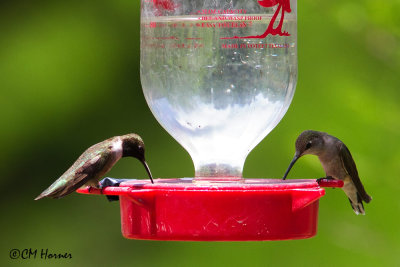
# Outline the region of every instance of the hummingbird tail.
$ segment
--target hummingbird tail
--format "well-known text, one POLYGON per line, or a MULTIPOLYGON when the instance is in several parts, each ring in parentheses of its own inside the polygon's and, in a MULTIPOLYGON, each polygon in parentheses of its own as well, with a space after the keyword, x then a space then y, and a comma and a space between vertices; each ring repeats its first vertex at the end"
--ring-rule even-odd
POLYGON ((45 190, 38 196, 33 200, 39 200, 46 197, 53 197, 52 195, 55 193, 54 190, 50 190, 51 188, 50 186, 49 188, 45 190))
POLYGON ((360 193, 352 182, 346 182, 345 180, 345 183, 342 189, 343 189, 349 200, 353 210, 358 215, 360 214, 365 215, 365 212, 363 204, 363 200, 367 203, 371 200, 369 199, 368 198, 366 202, 366 198, 363 193, 360 193))
POLYGON ((53 195, 58 192, 58 190, 54 190, 54 187, 53 189, 51 185, 49 188, 48 188, 44 191, 38 196, 33 200, 39 200, 46 197, 51 197, 55 198, 54 197, 53 195))
POLYGON ((56 195, 57 192, 50 192, 47 190, 46 190, 43 192, 33 200, 39 200, 46 197, 55 198, 59 198, 56 195))
POLYGON ((54 199, 58 199, 63 197, 73 192, 77 189, 84 185, 86 181, 82 180, 75 184, 69 185, 68 184, 63 182, 61 184, 57 181, 44 191, 37 197, 36 196, 35 200, 39 200, 45 197, 53 198, 54 199))
POLYGON ((361 215, 359 214, 365 215, 365 210, 363 205, 362 200, 359 194, 357 192, 357 201, 353 201, 349 198, 350 203, 353 209, 356 214, 357 215, 361 215))
POLYGON ((48 190, 46 190, 43 192, 37 197, 33 200, 39 200, 43 198, 47 197, 55 199, 58 199, 63 197, 73 192, 80 187, 75 186, 71 188, 65 188, 64 190, 60 191, 48 192, 48 190))
POLYGON ((41 194, 34 199, 35 200, 39 200, 47 196, 43 194, 43 193, 41 194))

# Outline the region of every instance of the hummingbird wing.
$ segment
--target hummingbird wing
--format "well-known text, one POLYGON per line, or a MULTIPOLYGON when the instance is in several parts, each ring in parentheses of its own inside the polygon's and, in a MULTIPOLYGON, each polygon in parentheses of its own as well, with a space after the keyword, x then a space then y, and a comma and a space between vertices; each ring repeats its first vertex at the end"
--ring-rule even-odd
POLYGON ((356 165, 350 152, 346 145, 340 141, 339 146, 339 154, 344 168, 347 172, 351 178, 356 188, 358 193, 362 200, 363 200, 367 203, 369 203, 372 198, 367 194, 362 184, 357 171, 356 165))
POLYGON ((93 152, 90 148, 84 152, 72 166, 58 179, 47 189, 38 196, 35 200, 45 197, 60 198, 73 192, 91 180, 99 179, 111 168, 110 164, 112 156, 110 152, 108 147, 104 148, 98 149, 96 153, 93 158, 93 152))

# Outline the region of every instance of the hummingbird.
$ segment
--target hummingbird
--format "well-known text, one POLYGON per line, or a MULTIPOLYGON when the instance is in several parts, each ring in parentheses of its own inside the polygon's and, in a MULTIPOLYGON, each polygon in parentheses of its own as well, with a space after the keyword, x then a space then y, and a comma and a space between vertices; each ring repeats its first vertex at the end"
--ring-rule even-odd
POLYGON ((284 175, 283 180, 285 180, 292 167, 301 156, 308 154, 317 155, 324 169, 328 179, 338 179, 344 182, 343 190, 349 199, 351 205, 355 213, 365 215, 365 212, 363 202, 369 203, 372 199, 366 192, 359 177, 356 165, 348 148, 341 140, 324 132, 310 130, 306 130, 299 135, 296 141, 295 146, 296 151, 293 159, 284 175))
POLYGON ((121 157, 133 157, 142 162, 149 176, 152 183, 153 183, 152 176, 144 155, 145 151, 144 143, 141 137, 136 134, 132 133, 124 135, 112 137, 106 140, 89 147, 75 162, 71 167, 48 188, 39 195, 35 200, 38 200, 45 197, 57 198, 57 199, 65 196, 73 192, 77 189, 85 185, 98 188, 99 186, 98 182, 114 165, 121 157))

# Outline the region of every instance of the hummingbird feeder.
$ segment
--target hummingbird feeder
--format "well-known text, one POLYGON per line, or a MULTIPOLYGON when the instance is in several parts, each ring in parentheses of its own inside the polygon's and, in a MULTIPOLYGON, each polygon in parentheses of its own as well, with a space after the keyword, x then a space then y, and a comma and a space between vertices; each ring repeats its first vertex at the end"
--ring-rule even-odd
POLYGON ((317 227, 319 200, 325 193, 324 187, 342 187, 344 182, 337 180, 322 180, 318 183, 315 179, 283 181, 279 179, 247 179, 242 183, 193 183, 193 179, 189 178, 181 179, 157 179, 153 185, 150 181, 136 180, 131 180, 121 183, 119 187, 108 187, 101 189, 78 189, 79 193, 101 194, 119 196, 120 204, 122 231, 123 236, 130 239, 202 241, 243 241, 300 239, 313 237, 316 233, 317 227))
POLYGON ((141 180, 128 180, 116 186, 90 190, 80 188, 79 193, 118 195, 120 200, 122 231, 125 238, 159 240, 233 241, 238 240, 276 240, 308 238, 316 235, 319 199, 326 193, 323 187, 343 187, 342 181, 312 180, 246 179, 242 177, 243 165, 248 154, 281 120, 292 101, 297 79, 297 0, 206 0, 202 1, 180 0, 141 1, 140 41, 141 49, 140 66, 141 82, 146 100, 152 112, 161 125, 189 152, 194 162, 195 178, 167 179, 156 179, 154 184, 141 180))

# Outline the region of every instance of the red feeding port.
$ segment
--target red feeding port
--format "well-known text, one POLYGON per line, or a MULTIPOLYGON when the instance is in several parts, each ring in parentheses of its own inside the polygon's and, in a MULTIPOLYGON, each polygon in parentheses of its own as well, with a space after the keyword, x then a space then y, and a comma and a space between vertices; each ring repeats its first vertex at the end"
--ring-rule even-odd
POLYGON ((124 182, 118 187, 107 187, 103 189, 79 189, 78 193, 93 194, 116 195, 120 196, 121 220, 123 237, 134 239, 163 240, 208 241, 236 241, 300 239, 313 237, 316 233, 317 226, 319 199, 326 193, 322 187, 343 187, 342 181, 324 179, 318 182, 314 180, 289 180, 283 181, 279 179, 246 179, 241 183, 221 183, 209 182, 195 183, 190 177, 181 179, 157 179, 154 184, 144 180, 131 180, 124 182))

